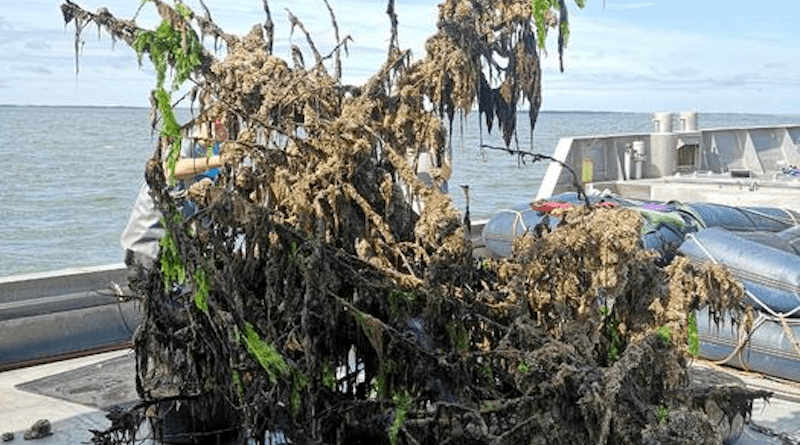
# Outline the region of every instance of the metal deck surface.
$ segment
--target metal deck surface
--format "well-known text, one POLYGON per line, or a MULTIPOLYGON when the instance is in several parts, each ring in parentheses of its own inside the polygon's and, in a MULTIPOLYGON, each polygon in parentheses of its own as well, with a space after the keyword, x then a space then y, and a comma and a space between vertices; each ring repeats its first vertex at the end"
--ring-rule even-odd
POLYGON ((726 379, 728 383, 736 382, 750 389, 757 390, 765 390, 773 393, 772 397, 766 401, 760 399, 753 402, 752 415, 735 445, 787 445, 800 444, 800 383, 776 379, 763 374, 748 372, 725 366, 717 365, 705 360, 697 360, 692 365, 692 369, 713 374, 722 379, 726 379))
POLYGON ((785 208, 800 210, 800 178, 733 178, 728 175, 712 174, 695 174, 693 175, 678 175, 659 178, 622 181, 597 182, 591 186, 598 191, 607 190, 624 198, 651 201, 707 202, 734 206, 759 206, 785 208))
POLYGON ((14 439, 9 444, 34 443, 43 445, 52 444, 70 444, 89 443, 92 436, 90 429, 105 430, 111 423, 105 416, 109 407, 116 404, 125 405, 138 400, 134 386, 134 358, 131 350, 127 349, 9 371, 0 373, 0 433, 14 433, 14 439), (52 435, 32 442, 24 440, 25 431, 40 419, 47 419, 51 424, 52 435))

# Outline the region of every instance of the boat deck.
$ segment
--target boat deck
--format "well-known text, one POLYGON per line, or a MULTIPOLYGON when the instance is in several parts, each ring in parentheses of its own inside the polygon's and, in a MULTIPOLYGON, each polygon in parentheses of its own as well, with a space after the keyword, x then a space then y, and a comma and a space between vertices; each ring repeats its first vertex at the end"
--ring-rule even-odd
POLYGON ((15 439, 3 443, 31 443, 25 440, 25 431, 38 421, 44 419, 50 422, 52 434, 36 441, 40 445, 91 443, 92 434, 90 430, 104 430, 111 425, 105 415, 113 405, 128 406, 138 400, 134 385, 134 359, 132 350, 126 349, 50 363, 0 372, 0 434, 12 433, 15 439))
POLYGON ((765 177, 737 177, 725 174, 696 173, 649 179, 598 182, 591 184, 592 188, 601 192, 607 190, 616 195, 631 199, 646 201, 657 201, 666 202, 677 199, 683 202, 711 202, 734 206, 785 207, 787 202, 796 203, 800 194, 800 178, 796 177, 771 176, 765 177))

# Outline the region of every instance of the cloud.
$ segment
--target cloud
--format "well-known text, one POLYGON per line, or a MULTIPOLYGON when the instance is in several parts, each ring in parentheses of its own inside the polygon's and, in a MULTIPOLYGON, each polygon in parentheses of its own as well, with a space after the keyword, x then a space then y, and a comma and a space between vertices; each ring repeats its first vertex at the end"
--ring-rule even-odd
MULTIPOLYGON (((142 83, 143 94, 137 105, 146 106, 153 79, 152 69, 147 61, 139 68, 135 54, 124 44, 113 45, 110 37, 103 31, 100 36, 93 25, 83 31, 78 62, 81 73, 75 74, 74 23, 64 27, 58 4, 48 0, 32 0, 28 5, 9 5, 0 17, 0 78, 6 78, 9 89, 20 93, 3 98, 6 103, 36 103, 47 104, 75 100, 75 104, 106 104, 119 101, 130 102, 131 82, 135 79, 142 83), (51 79, 52 87, 46 85, 45 79, 51 79), (84 88, 94 84, 96 88, 84 88)), ((339 29, 339 37, 352 36, 352 41, 348 45, 349 55, 342 54, 343 80, 347 83, 363 83, 379 69, 386 56, 390 38, 389 19, 384 1, 339 0, 332 5, 339 29)), ((331 18, 322 0, 297 0, 291 3, 275 1, 268 3, 275 28, 275 55, 288 59, 290 44, 296 44, 303 49, 307 64, 313 59, 306 43, 306 37, 297 28, 291 36, 287 9, 301 21, 311 35, 321 55, 326 56, 332 51, 336 42, 331 18)), ((399 42, 401 47, 411 49, 416 59, 424 56, 424 40, 435 31, 438 12, 437 4, 427 1, 410 1, 395 6, 399 21, 399 42)), ((249 32, 252 27, 263 23, 266 16, 261 2, 206 0, 213 18, 226 31, 239 35, 249 32)), ((136 12, 140 2, 125 0, 88 0, 81 6, 91 11, 102 5, 118 18, 131 18, 136 12)), ((148 3, 135 19, 141 27, 156 27, 160 20, 148 3)), ((187 4, 198 13, 204 12, 197 0, 188 0, 187 4)), ((212 47, 211 39, 205 43, 212 47)))
POLYGON ((12 30, 12 26, 9 23, 8 19, 4 16, 0 16, 0 33, 5 33, 12 30))
POLYGON ((46 76, 50 76, 54 73, 50 69, 42 66, 32 65, 27 66, 22 66, 19 71, 46 76))
POLYGON ((38 40, 30 40, 25 42, 24 47, 27 49, 37 51, 48 51, 52 48, 46 41, 38 40))
MULTIPOLYGON (((571 11, 571 39, 565 57, 565 73, 558 71, 558 54, 552 33, 547 42, 547 56, 542 58, 545 109, 568 109, 650 111, 654 109, 753 109, 772 110, 789 108, 800 101, 800 74, 791 69, 791 61, 800 59, 800 35, 791 32, 791 19, 799 6, 786 4, 777 12, 763 9, 745 14, 737 4, 724 9, 699 2, 688 10, 674 2, 639 0, 608 0, 587 2, 586 8, 571 11)), ((57 3, 49 0, 9 3, 0 16, 0 79, 4 103, 16 103, 108 105, 123 104, 145 106, 154 80, 149 62, 139 69, 135 55, 124 43, 113 46, 107 34, 98 39, 95 27, 86 28, 80 64, 81 72, 76 76, 72 24, 65 28, 57 3)), ((377 70, 387 54, 389 32, 385 1, 338 0, 332 3, 341 36, 352 35, 349 58, 343 55, 344 82, 361 83, 377 70)), ((310 32, 323 57, 333 49, 335 39, 330 17, 323 0, 298 0, 291 2, 274 0, 269 3, 275 27, 275 54, 286 59, 290 43, 306 48, 305 37, 296 29, 290 41, 286 7, 299 18, 310 32)), ((413 50, 415 60, 424 56, 424 41, 435 31, 439 8, 430 0, 410 0, 394 5, 399 19, 399 46, 413 50)), ((232 1, 206 0, 213 18, 227 31, 241 36, 264 21, 265 16, 261 2, 250 0, 232 1)), ((120 18, 131 18, 141 2, 126 0, 86 0, 83 6, 92 11, 103 5, 120 18)), ((151 4, 146 4, 136 21, 142 27, 155 27, 160 21, 151 4)), ((197 12, 203 12, 198 0, 187 0, 187 4, 197 12)), ((303 49, 307 65, 314 57, 303 49)))
POLYGON ((606 2, 605 7, 611 10, 622 10, 622 11, 643 9, 655 7, 659 4, 655 2, 624 3, 612 2, 606 2))
POLYGON ((750 111, 758 90, 786 95, 785 100, 757 103, 756 108, 764 111, 780 109, 786 111, 790 105, 800 100, 800 90, 794 92, 800 76, 787 67, 787 61, 800 59, 800 43, 797 36, 788 36, 776 42, 774 33, 762 31, 773 26, 765 22, 760 29, 745 27, 752 32, 740 33, 741 24, 732 24, 729 30, 687 27, 680 15, 661 21, 651 13, 633 16, 621 13, 611 13, 596 7, 597 11, 589 10, 573 15, 570 45, 565 56, 565 73, 557 73, 557 56, 543 59, 545 107, 557 102, 559 109, 570 109, 567 98, 579 109, 589 109, 604 101, 621 109, 633 111, 650 111, 654 108, 712 108, 725 111, 725 107, 737 101, 743 104, 736 107, 740 111, 750 111), (548 101, 548 94, 557 96, 548 101))

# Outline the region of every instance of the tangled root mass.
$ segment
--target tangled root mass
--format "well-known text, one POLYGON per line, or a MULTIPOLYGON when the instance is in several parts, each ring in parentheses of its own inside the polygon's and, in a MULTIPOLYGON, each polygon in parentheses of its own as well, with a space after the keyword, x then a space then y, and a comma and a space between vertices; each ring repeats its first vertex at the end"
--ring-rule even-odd
MULTIPOLYGON (((384 65, 362 86, 343 85, 339 57, 349 39, 338 41, 331 55, 320 55, 307 32, 311 58, 295 47, 291 62, 273 55, 273 24, 265 1, 267 20, 242 38, 223 32, 206 13, 201 15, 155 1, 159 13, 183 34, 223 40, 227 53, 222 59, 203 49, 201 64, 192 73, 190 98, 200 106, 187 128, 217 123, 228 137, 220 149, 225 162, 216 183, 198 182, 188 192, 200 210, 189 218, 182 218, 158 149, 145 172, 172 243, 162 248, 161 266, 133 286, 144 305, 144 321, 135 339, 138 389, 146 404, 180 401, 199 425, 231 424, 239 440, 263 441, 279 430, 293 443, 476 443, 616 443, 721 443, 720 434, 687 390, 686 361, 687 313, 706 305, 717 313, 738 308, 743 291, 724 270, 696 268, 679 259, 667 268, 655 266, 654 255, 642 249, 638 219, 627 210, 578 208, 567 212, 559 229, 520 238, 510 259, 476 261, 462 216, 438 187, 447 177, 448 126, 457 112, 468 112, 476 105, 490 132, 496 123, 508 144, 515 133, 516 105, 523 98, 530 103, 531 128, 540 104, 539 52, 529 1, 446 0, 439 8, 438 32, 427 40, 427 56, 416 62, 392 40, 384 65), (436 161, 429 184, 418 179, 415 168, 423 151, 436 161), (424 204, 420 212, 410 206, 411 195, 424 204)), ((135 22, 117 19, 105 10, 91 14, 68 0, 62 7, 66 21, 75 21, 76 33, 92 22, 130 45, 139 31, 135 22)), ((306 32, 300 20, 291 15, 292 27, 306 32)))

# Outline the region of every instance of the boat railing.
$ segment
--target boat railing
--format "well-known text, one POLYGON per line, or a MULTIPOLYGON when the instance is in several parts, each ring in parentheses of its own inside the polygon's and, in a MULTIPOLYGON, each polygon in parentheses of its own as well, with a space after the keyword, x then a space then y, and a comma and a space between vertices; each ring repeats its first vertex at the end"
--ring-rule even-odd
POLYGON ((657 124, 654 132, 608 135, 573 136, 560 139, 553 154, 554 158, 564 163, 569 169, 555 162, 550 162, 536 199, 542 199, 567 191, 574 191, 574 174, 584 186, 607 182, 632 182, 642 179, 655 179, 701 172, 738 178, 777 177, 787 170, 800 166, 800 125, 788 125, 706 129, 697 130, 690 126, 688 130, 672 131, 671 125, 663 125, 664 119, 656 119, 657 124))
POLYGON ((0 278, 0 370, 8 369, 129 346, 134 331, 140 322, 141 314, 135 302, 127 300, 127 269, 122 263, 80 268, 73 268, 50 272, 18 275, 0 278))

